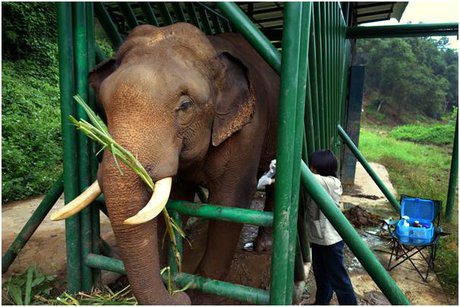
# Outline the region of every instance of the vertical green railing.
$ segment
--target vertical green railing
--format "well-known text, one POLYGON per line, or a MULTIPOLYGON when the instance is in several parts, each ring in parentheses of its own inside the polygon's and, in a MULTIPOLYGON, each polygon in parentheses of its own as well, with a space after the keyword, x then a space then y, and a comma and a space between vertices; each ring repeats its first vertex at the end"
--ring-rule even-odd
POLYGON ((448 190, 446 205, 446 209, 445 216, 447 221, 452 221, 452 217, 456 195, 456 191, 458 179, 458 116, 457 114, 455 131, 454 138, 454 143, 452 152, 451 163, 448 190))
MULTIPOLYGON (((59 52, 60 82, 61 115, 62 121, 63 155, 65 204, 74 199, 78 194, 78 172, 76 163, 77 159, 77 154, 76 131, 68 122, 68 115, 76 116, 72 97, 74 92, 74 58, 72 22, 72 3, 57 2, 58 29, 59 41, 58 39, 59 52)), ((81 248, 80 243, 80 215, 66 219, 66 241, 67 263, 67 274, 68 288, 70 292, 75 293, 81 289, 81 261, 80 252, 81 248)))

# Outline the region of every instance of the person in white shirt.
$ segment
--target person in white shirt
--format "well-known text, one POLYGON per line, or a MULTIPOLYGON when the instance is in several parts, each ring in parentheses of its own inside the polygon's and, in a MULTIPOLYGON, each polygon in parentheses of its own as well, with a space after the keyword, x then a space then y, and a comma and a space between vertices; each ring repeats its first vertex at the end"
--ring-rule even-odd
MULTIPOLYGON (((328 305, 332 298, 333 292, 335 292, 340 305, 358 305, 351 281, 343 264, 343 256, 344 242, 332 225, 319 209, 315 202, 312 200, 308 202, 306 211, 307 219, 307 235, 311 243, 312 253, 312 264, 317 288, 314 305, 328 305)), ((339 202, 342 192, 342 186, 340 181, 337 177, 337 160, 334 154, 329 150, 321 150, 313 153, 310 157, 310 168, 321 185, 330 195, 338 207, 340 207, 339 202)))

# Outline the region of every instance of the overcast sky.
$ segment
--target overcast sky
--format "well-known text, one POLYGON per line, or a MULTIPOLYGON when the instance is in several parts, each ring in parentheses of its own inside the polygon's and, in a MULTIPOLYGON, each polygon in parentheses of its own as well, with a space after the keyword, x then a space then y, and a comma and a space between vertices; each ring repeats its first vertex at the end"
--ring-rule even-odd
MULTIPOLYGON (((416 24, 421 22, 426 23, 439 23, 460 22, 460 11, 459 0, 440 0, 436 1, 416 0, 411 0, 408 4, 399 23, 395 18, 385 21, 365 24, 370 26, 404 24, 411 23, 416 24)), ((449 40, 450 42, 449 47, 458 49, 459 43, 456 36, 449 36, 449 40)))

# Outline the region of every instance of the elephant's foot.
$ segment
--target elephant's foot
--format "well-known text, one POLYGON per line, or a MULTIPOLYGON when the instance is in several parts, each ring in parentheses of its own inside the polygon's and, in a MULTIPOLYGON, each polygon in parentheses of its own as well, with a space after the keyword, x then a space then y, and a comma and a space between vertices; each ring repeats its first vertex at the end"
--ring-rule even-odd
POLYGON ((255 251, 260 252, 267 251, 271 251, 272 249, 272 228, 259 227, 259 233, 257 239, 255 243, 255 251))
POLYGON ((227 299, 227 298, 220 296, 205 293, 198 290, 191 290, 187 292, 189 292, 192 302, 193 305, 220 305, 224 304, 227 299))
POLYGON ((176 305, 189 305, 191 304, 191 300, 189 296, 186 293, 182 292, 178 292, 172 296, 173 303, 171 304, 176 305))

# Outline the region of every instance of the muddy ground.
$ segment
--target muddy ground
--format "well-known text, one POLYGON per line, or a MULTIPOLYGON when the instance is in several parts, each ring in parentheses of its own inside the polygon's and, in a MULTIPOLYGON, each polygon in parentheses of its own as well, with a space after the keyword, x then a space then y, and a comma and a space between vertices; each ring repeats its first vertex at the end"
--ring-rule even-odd
MULTIPOLYGON (((51 222, 48 215, 26 246, 6 273, 1 276, 3 280, 16 273, 22 273, 28 266, 36 264, 45 274, 56 274, 65 281, 65 245, 64 222, 51 222)), ((235 253, 234 260, 227 281, 264 289, 269 289, 270 267, 270 254, 266 252, 259 253, 252 251, 248 243, 252 242, 257 234, 257 228, 252 226, 245 226, 239 245, 235 253)), ((427 283, 423 282, 408 262, 389 272, 413 305, 458 305, 458 298, 448 298, 443 291, 435 275, 431 273, 427 283)), ((344 209, 349 209, 358 205, 365 210, 384 218, 394 215, 392 209, 378 188, 372 181, 362 167, 358 165, 356 175, 355 186, 347 190, 342 200, 344 209)), ((37 197, 25 201, 13 202, 2 206, 2 255, 43 198, 37 197)), ((361 305, 385 305, 390 304, 351 252, 347 248, 345 262, 361 305)), ((359 230, 364 241, 368 244, 382 264, 386 266, 389 256, 389 241, 378 236, 380 226, 371 226, 359 230)), ((305 282, 297 283, 295 304, 310 304, 314 301, 315 285, 313 273, 308 262, 305 267, 308 278, 305 282)), ((108 242, 116 246, 108 219, 102 215, 101 229, 102 237, 108 242)), ((371 163, 374 168, 390 190, 394 189, 388 179, 388 174, 383 166, 371 163)), ((201 302, 215 304, 242 304, 231 300, 215 298, 209 298, 201 302)), ((261 209, 263 205, 263 193, 259 193, 252 205, 254 209, 261 209)), ((103 277, 106 282, 113 281, 117 276, 111 273, 106 273, 103 277)), ((63 204, 62 196, 55 208, 60 208, 63 204)), ((198 239, 193 239, 195 248, 200 244, 198 239)), ((333 304, 338 304, 334 298, 333 304)))

